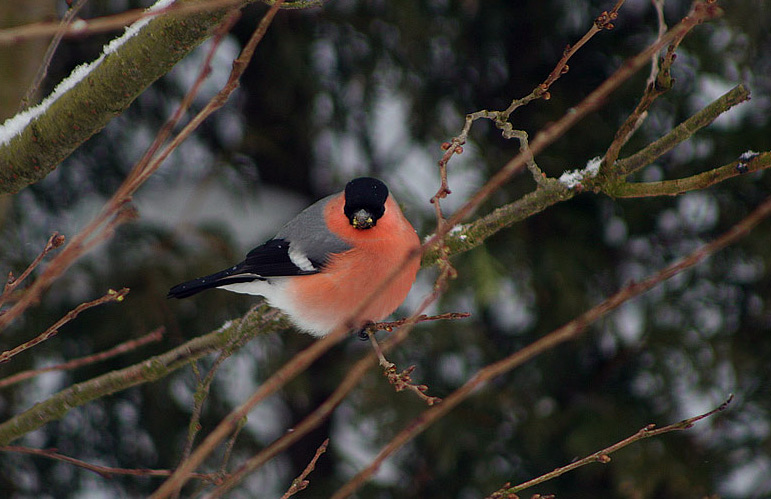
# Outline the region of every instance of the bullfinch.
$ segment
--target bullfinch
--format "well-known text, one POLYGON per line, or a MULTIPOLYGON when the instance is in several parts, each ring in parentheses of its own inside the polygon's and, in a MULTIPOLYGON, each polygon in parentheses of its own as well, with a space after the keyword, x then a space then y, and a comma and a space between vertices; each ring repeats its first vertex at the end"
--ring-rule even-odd
POLYGON ((225 270, 174 286, 167 297, 184 298, 210 288, 219 288, 235 292, 264 296, 271 305, 284 311, 297 327, 315 336, 323 336, 340 326, 355 328, 384 319, 402 303, 411 288, 420 265, 418 236, 383 182, 375 178, 363 177, 349 181, 343 192, 331 195, 314 203, 281 228, 273 238, 249 252, 244 261, 225 270), (374 296, 369 296, 407 259, 402 271, 374 296), (370 298, 359 314, 352 316, 363 300, 370 298))

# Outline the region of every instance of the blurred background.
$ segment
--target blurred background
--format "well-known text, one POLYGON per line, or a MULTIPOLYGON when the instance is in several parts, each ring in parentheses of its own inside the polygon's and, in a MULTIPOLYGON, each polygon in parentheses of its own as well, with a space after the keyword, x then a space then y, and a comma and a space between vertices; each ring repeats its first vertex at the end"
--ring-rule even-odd
MULTIPOLYGON (((312 201, 338 190, 354 176, 373 175, 385 180, 422 237, 432 232, 435 223, 429 199, 437 189, 440 144, 461 132, 464 114, 481 109, 502 109, 544 80, 568 44, 577 41, 611 1, 339 0, 317 9, 279 12, 232 99, 188 140, 134 197, 140 217, 68 271, 33 309, 0 337, 3 351, 33 337, 81 302, 98 298, 109 288, 132 288, 125 302, 86 311, 55 338, 0 367, 0 377, 97 352, 161 326, 168 330, 163 342, 104 363, 69 372, 45 375, 0 391, 0 417, 4 420, 67 386, 168 350, 247 312, 255 299, 216 290, 179 302, 164 299, 169 286, 234 264, 312 201)), ((613 455, 611 464, 587 466, 525 492, 580 498, 770 497, 771 489, 771 225, 767 220, 739 243, 608 315, 582 336, 495 380, 396 454, 360 492, 359 497, 395 498, 484 497, 508 482, 520 483, 623 439, 649 423, 663 425, 712 409, 734 393, 730 410, 681 432, 638 443, 613 455)), ((490 237, 484 246, 453 258, 459 274, 432 312, 471 312, 465 321, 422 323, 390 358, 401 368, 417 365, 413 378, 443 398, 482 367, 520 349, 594 305, 631 280, 643 278, 733 226, 771 192, 768 174, 751 174, 677 197, 617 200, 589 192, 490 237)), ((621 157, 654 140, 738 83, 745 83, 754 97, 636 175, 646 181, 684 177, 731 162, 746 150, 771 150, 771 4, 758 0, 725 3, 725 17, 695 29, 678 50, 674 89, 659 100, 621 157)), ((42 181, 0 201, 0 271, 18 274, 36 256, 53 230, 73 237, 113 193, 195 79, 209 46, 205 43, 42 181)), ((108 466, 174 468, 183 450, 196 382, 188 367, 161 381, 131 389, 81 407, 17 442, 108 466)), ((396 392, 373 370, 321 428, 250 477, 231 497, 280 497, 328 435, 332 441, 299 497, 325 497, 372 460, 379 448, 426 407, 414 394, 396 392)), ((612 31, 599 34, 570 61, 570 71, 550 89, 552 98, 516 110, 511 121, 531 134, 562 115, 657 35, 656 13, 648 0, 627 0, 612 31)), ((351 337, 252 413, 231 459, 238 464, 275 439, 324 400, 369 345, 351 337)), ((147 495, 160 484, 160 479, 114 476, 110 480, 61 462, 3 452, 0 456, 0 494, 6 497, 126 497, 147 495)), ((204 434, 313 338, 290 330, 253 340, 220 369, 202 417, 204 434)), ((648 70, 627 82, 600 111, 588 117, 535 160, 548 175, 557 176, 601 154, 642 93, 648 70)), ((476 122, 463 154, 450 162, 450 213, 519 150, 486 122, 476 122)), ((15 114, 30 77, 23 64, 42 59, 44 41, 0 47, 2 118, 15 114)), ((232 61, 266 9, 253 4, 218 49, 211 76, 193 108, 200 109, 226 80, 232 61)), ((64 40, 53 60, 43 94, 79 64, 93 60, 115 33, 64 40)), ((34 0, 0 6, 3 28, 65 13, 65 1, 34 0)), ((496 194, 478 214, 515 200, 535 187, 529 175, 521 175, 496 194)), ((151 1, 111 0, 87 3, 80 16, 88 18, 148 5, 151 1)), ((425 268, 401 312, 407 314, 432 287, 435 270, 425 268)), ((687 13, 690 1, 669 1, 664 11, 671 26, 687 13)))

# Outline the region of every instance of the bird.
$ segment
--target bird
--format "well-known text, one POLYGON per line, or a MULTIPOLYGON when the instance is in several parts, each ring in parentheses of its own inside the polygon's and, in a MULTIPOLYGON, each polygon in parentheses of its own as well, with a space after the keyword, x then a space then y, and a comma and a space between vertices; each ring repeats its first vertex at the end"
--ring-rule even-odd
POLYGON ((219 272, 176 285, 169 290, 167 298, 185 298, 211 288, 264 296, 270 305, 283 311, 297 328, 316 337, 323 337, 337 328, 358 329, 386 318, 404 301, 415 280, 420 264, 420 241, 414 228, 406 218, 385 183, 376 178, 360 177, 348 182, 343 191, 326 197, 309 206, 281 228, 273 238, 250 251, 242 262, 219 272), (382 286, 397 267, 400 271, 382 286), (362 300, 367 300, 366 305, 361 307, 362 300))

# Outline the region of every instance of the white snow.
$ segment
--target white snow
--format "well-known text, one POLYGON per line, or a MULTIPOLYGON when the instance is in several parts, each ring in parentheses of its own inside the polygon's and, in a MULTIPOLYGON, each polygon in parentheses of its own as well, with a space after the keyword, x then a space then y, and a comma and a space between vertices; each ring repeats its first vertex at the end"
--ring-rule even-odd
MULTIPOLYGON (((59 98, 90 74, 102 61, 106 55, 114 52, 128 40, 139 32, 145 25, 149 23, 152 17, 145 17, 128 26, 123 35, 113 40, 103 48, 103 52, 95 61, 81 65, 75 68, 70 75, 59 83, 54 89, 52 93, 39 104, 29 108, 6 120, 0 127, 0 146, 8 144, 14 137, 18 135, 35 119, 41 115, 59 98)), ((148 8, 147 12, 159 10, 171 5, 176 0, 160 0, 148 8)))
POLYGON ((748 161, 761 154, 757 152, 752 150, 748 150, 743 153, 739 156, 739 160, 742 161, 748 161))
POLYGON ((601 163, 601 157, 597 156, 587 162, 585 169, 567 171, 562 174, 558 180, 569 189, 573 189, 578 185, 586 178, 591 178, 596 176, 599 171, 601 163))

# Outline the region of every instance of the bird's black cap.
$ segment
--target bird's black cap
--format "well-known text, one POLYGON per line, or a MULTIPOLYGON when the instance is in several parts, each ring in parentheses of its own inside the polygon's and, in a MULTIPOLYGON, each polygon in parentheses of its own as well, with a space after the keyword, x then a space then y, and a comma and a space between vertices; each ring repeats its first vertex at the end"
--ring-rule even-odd
POLYGON ((389 193, 387 186, 381 181, 377 179, 368 177, 361 177, 352 180, 346 185, 345 192, 345 201, 344 212, 347 218, 356 226, 354 222, 357 212, 364 210, 371 216, 372 220, 370 226, 374 226, 378 220, 382 217, 385 211, 385 203, 389 193))

